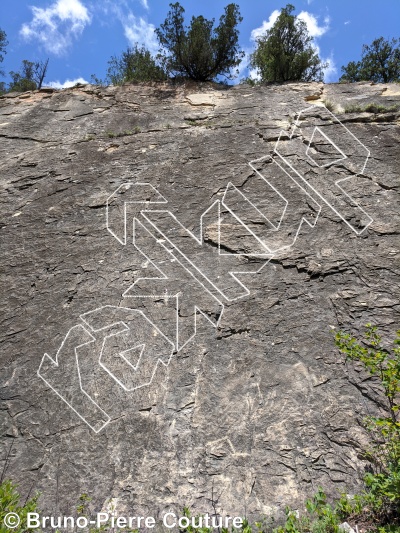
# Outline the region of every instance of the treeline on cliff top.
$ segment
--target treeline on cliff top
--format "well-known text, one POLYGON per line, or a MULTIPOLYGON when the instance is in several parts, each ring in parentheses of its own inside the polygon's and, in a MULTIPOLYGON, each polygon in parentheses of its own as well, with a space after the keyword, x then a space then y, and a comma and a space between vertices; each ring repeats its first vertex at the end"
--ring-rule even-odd
MULTIPOLYGON (((320 58, 312 36, 308 32, 306 23, 294 15, 295 6, 288 4, 283 8, 273 26, 257 39, 255 51, 248 57, 240 48, 238 26, 242 19, 238 5, 234 3, 227 4, 217 26, 214 19, 209 20, 202 16, 193 16, 188 26, 184 24, 184 8, 177 2, 171 4, 165 20, 155 31, 160 45, 159 53, 155 55, 138 43, 133 47, 129 47, 118 56, 113 56, 109 59, 105 80, 92 75, 92 82, 101 85, 120 85, 124 83, 158 81, 177 78, 199 81, 231 80, 239 74, 238 67, 244 60, 257 76, 240 80, 250 83, 323 81, 326 64, 320 58)), ((387 83, 400 81, 400 39, 379 37, 370 44, 362 46, 361 59, 342 67, 340 82, 370 81, 387 83)), ((44 83, 49 63, 49 59, 38 62, 23 60, 19 70, 9 72, 11 83, 0 82, 0 93, 40 89, 44 83)), ((0 27, 0 64, 3 60, 8 43, 6 33, 0 27)), ((5 74, 0 69, 0 76, 5 74)))

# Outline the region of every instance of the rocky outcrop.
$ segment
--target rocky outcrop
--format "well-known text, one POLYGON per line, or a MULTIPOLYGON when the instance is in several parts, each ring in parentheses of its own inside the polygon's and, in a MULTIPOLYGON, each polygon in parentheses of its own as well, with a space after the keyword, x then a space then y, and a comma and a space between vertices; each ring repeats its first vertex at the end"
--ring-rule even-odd
POLYGON ((200 85, 174 87, 169 85, 108 87, 80 86, 67 90, 9 94, 0 98, 0 122, 2 310, 2 459, 8 456, 5 474, 20 482, 24 495, 33 489, 42 491, 42 507, 48 512, 71 512, 82 492, 93 496, 93 509, 101 510, 112 497, 117 511, 160 516, 164 511, 189 506, 195 511, 255 516, 301 502, 321 485, 333 496, 339 490, 356 491, 365 466, 360 455, 367 438, 361 423, 365 414, 379 411, 379 388, 358 366, 346 365, 333 343, 332 328, 348 329, 359 335, 365 322, 377 323, 389 344, 399 323, 400 217, 399 213, 399 85, 325 85, 314 83, 264 87, 200 85), (377 114, 363 111, 370 102, 383 106, 377 114), (350 104, 357 104, 352 113, 344 113, 350 104))

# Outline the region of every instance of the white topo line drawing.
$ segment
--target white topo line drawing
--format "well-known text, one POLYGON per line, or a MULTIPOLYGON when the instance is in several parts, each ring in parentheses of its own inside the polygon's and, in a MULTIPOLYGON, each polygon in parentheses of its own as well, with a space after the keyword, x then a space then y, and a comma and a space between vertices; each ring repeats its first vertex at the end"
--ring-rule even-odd
POLYGON ((107 305, 82 314, 80 318, 83 323, 73 326, 66 335, 54 359, 44 354, 37 375, 97 434, 113 420, 86 389, 82 379, 83 363, 95 365, 127 393, 151 384, 159 365, 168 366, 172 357, 196 337, 198 315, 203 315, 215 329, 220 323, 225 304, 251 294, 243 279, 261 271, 272 258, 295 243, 304 223, 314 229, 320 215, 323 201, 358 236, 372 223, 372 219, 342 186, 346 181, 363 174, 371 152, 330 111, 319 106, 311 106, 299 112, 290 133, 282 131, 271 154, 249 162, 253 174, 251 183, 244 192, 231 182, 227 184, 222 200, 217 200, 201 214, 199 235, 187 229, 167 207, 168 201, 153 185, 143 182, 131 182, 120 185, 107 199, 106 222, 108 232, 123 246, 129 245, 130 228, 134 247, 156 274, 139 276, 121 296, 140 308, 107 305), (251 249, 235 253, 225 249, 222 242, 226 215, 236 222, 253 244, 251 249), (170 311, 168 320, 151 312, 151 303, 162 299, 170 311), (335 166, 345 176, 338 178, 329 170, 335 166), (214 242, 210 247, 209 228, 213 228, 214 242), (246 261, 250 257, 259 258, 262 264, 246 261), (263 201, 263 194, 276 200, 263 201))

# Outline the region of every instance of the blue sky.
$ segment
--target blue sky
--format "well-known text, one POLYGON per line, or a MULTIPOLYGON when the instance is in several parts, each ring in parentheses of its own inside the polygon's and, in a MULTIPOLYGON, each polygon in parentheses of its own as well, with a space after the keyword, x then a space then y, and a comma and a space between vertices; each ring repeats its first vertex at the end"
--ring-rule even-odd
MULTIPOLYGON (((46 85, 64 86, 79 81, 90 81, 91 74, 104 78, 108 59, 136 42, 143 43, 152 51, 157 51, 157 41, 153 32, 164 20, 169 9, 170 0, 0 0, 0 28, 6 31, 9 43, 2 69, 6 72, 18 69, 23 58, 34 61, 50 58, 46 85)), ((340 67, 349 61, 359 59, 362 45, 380 36, 389 37, 400 37, 400 0, 290 0, 296 6, 296 14, 305 20, 323 59, 330 61, 324 81, 337 81, 340 75, 340 67)), ((287 4, 286 0, 237 0, 244 20, 240 26, 240 43, 242 48, 249 54, 254 48, 254 38, 273 23, 279 10, 287 4)), ((191 15, 200 15, 218 20, 229 0, 181 0, 181 4, 185 9, 188 23, 191 15)), ((243 64, 241 75, 248 74, 243 64)))

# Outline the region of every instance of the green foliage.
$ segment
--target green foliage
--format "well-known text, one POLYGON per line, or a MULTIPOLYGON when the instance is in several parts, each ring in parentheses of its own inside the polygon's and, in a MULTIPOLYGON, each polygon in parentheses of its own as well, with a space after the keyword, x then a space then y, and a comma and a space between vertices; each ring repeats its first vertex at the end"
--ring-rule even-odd
POLYGON ((394 112, 398 112, 400 109, 400 105, 395 104, 391 106, 386 106, 381 104, 371 103, 363 106, 358 104, 350 104, 345 107, 345 113, 354 113, 367 112, 376 114, 394 112))
MULTIPOLYGON (((186 528, 183 528, 183 531, 189 533, 212 533, 213 529, 208 527, 197 527, 190 525, 186 528)), ((189 508, 184 506, 183 511, 183 516, 187 517, 189 519, 191 518, 191 514, 189 508)), ((199 524, 200 523, 197 519, 201 517, 203 515, 198 515, 194 518, 196 518, 196 522, 199 524)))
POLYGON ((385 416, 367 418, 367 428, 371 434, 372 445, 366 453, 366 457, 371 464, 371 471, 365 475, 366 497, 371 499, 373 511, 380 520, 389 520, 394 516, 400 517, 400 423, 399 419, 400 401, 400 329, 397 333, 393 348, 389 350, 382 346, 382 340, 375 326, 367 323, 363 345, 350 335, 340 331, 336 334, 335 342, 340 351, 350 360, 362 363, 368 373, 377 379, 383 391, 385 416))
POLYGON ((309 34, 305 22, 295 17, 292 13, 295 9, 293 5, 287 4, 286 8, 282 8, 281 12, 273 26, 264 35, 257 39, 257 48, 251 56, 251 66, 259 71, 263 82, 310 81, 323 81, 323 70, 327 65, 322 63, 313 44, 313 39, 309 34))
POLYGON ((370 103, 365 106, 364 110, 367 112, 378 114, 380 113, 397 112, 400 110, 400 105, 398 104, 394 104, 390 106, 386 106, 381 104, 370 103))
POLYGON ((400 39, 394 39, 388 40, 381 37, 372 41, 371 45, 363 45, 362 50, 362 56, 361 60, 357 62, 351 61, 348 65, 341 68, 343 73, 339 81, 343 82, 372 81, 378 83, 386 83, 400 81, 400 39))
POLYGON ((164 22, 156 31, 160 44, 164 50, 160 56, 168 73, 199 81, 211 81, 221 74, 230 79, 232 78, 231 69, 238 66, 245 53, 239 50, 237 25, 242 21, 238 5, 233 3, 226 6, 224 14, 220 17, 219 26, 214 28, 214 19, 208 20, 202 16, 192 17, 189 28, 184 26, 184 8, 177 2, 170 5, 170 10, 164 22))
MULTIPOLYGON (((32 531, 40 533, 42 530, 38 528, 32 528, 28 530, 26 526, 28 513, 38 513, 41 517, 41 512, 37 504, 39 494, 36 494, 34 497, 26 499, 25 503, 21 503, 19 493, 16 485, 11 480, 5 480, 0 483, 0 533, 27 533, 27 531, 32 531), (7 527, 4 520, 8 513, 15 513, 20 519, 19 525, 15 527, 7 527)), ((76 515, 89 517, 93 509, 89 508, 92 499, 88 494, 84 493, 79 498, 79 502, 76 508, 76 515)), ((106 522, 99 527, 90 527, 84 531, 88 533, 115 533, 115 529, 111 529, 106 522)), ((139 533, 139 529, 123 529, 127 533, 139 533)), ((55 532, 60 533, 60 530, 56 529, 55 532)), ((112 506, 111 511, 115 510, 112 506)))
MULTIPOLYGON (((0 28, 0 63, 2 63, 4 59, 4 55, 6 52, 6 48, 8 44, 6 33, 0 28)), ((0 75, 4 75, 4 73, 1 69, 0 71, 0 75)))
POLYGON ((12 80, 9 86, 9 91, 23 92, 33 90, 40 89, 46 75, 48 66, 48 59, 44 62, 32 62, 27 60, 23 60, 19 71, 17 72, 12 71, 9 73, 12 80))
MULTIPOLYGON (((365 346, 360 343, 350 335, 340 331, 336 334, 335 341, 336 345, 342 353, 346 355, 346 358, 355 361, 360 361, 371 375, 378 377, 382 385, 387 404, 387 409, 391 423, 396 424, 399 410, 399 406, 396 402, 396 397, 400 390, 400 349, 398 346, 400 343, 400 329, 397 333, 397 337, 395 341, 395 346, 391 352, 382 347, 381 342, 381 337, 378 333, 376 327, 367 323, 365 335, 365 346)), ((373 419, 376 420, 387 420, 385 419, 373 419)))
POLYGON ((306 512, 302 514, 298 512, 293 511, 288 508, 285 509, 286 519, 284 525, 275 529, 273 533, 339 533, 340 518, 336 512, 327 501, 327 497, 320 487, 313 497, 305 502, 306 512))
MULTIPOLYGON (((242 526, 240 530, 238 530, 242 533, 252 533, 252 527, 250 523, 247 519, 243 519, 242 526)), ((225 533, 227 533, 226 531, 225 533)), ((233 531, 233 528, 232 529, 233 531)))
POLYGON ((11 530, 15 533, 23 533, 27 530, 25 526, 27 517, 27 513, 38 512, 37 503, 38 495, 26 500, 25 503, 21 503, 19 494, 16 486, 9 480, 4 480, 0 485, 0 533, 8 533, 11 531, 4 523, 4 519, 7 514, 11 512, 16 513, 20 519, 20 525, 11 530))
POLYGON ((187 124, 191 126, 195 126, 202 125, 199 122, 199 121, 191 119, 184 119, 187 124))
POLYGON ((90 81, 90 83, 94 85, 101 86, 105 87, 105 86, 109 85, 110 81, 106 79, 103 79, 98 77, 94 74, 91 74, 90 81))
POLYGON ((76 510, 77 510, 78 515, 83 515, 87 513, 88 511, 88 507, 92 499, 87 493, 83 493, 79 498, 79 503, 76 510))
POLYGON ((246 84, 252 86, 250 87, 254 87, 260 84, 261 83, 257 80, 250 77, 245 77, 247 78, 243 78, 240 80, 240 84, 246 84))
POLYGON ((361 67, 361 62, 350 61, 347 66, 342 66, 341 69, 343 73, 339 80, 340 83, 349 82, 358 82, 362 80, 361 67))
POLYGON ((334 112, 335 108, 335 104, 330 100, 328 99, 322 101, 327 109, 332 112, 334 112))
POLYGON ((9 86, 9 92, 24 92, 38 89, 37 88, 37 85, 33 78, 33 71, 34 63, 27 60, 23 60, 21 70, 17 72, 12 71, 9 73, 12 79, 12 81, 9 86))
POLYGON ((362 522, 368 526, 368 531, 379 533, 400 533, 400 425, 399 421, 400 401, 400 329, 397 333, 393 348, 389 350, 383 347, 381 337, 374 326, 367 324, 364 339, 362 343, 347 333, 339 331, 335 336, 335 344, 348 360, 361 363, 369 374, 379 382, 385 403, 385 417, 367 417, 367 428, 370 432, 372 444, 365 454, 371 465, 371 471, 364 476, 365 488, 363 492, 352 497, 342 494, 339 500, 333 506, 327 503, 327 499, 323 490, 319 489, 312 499, 306 501, 306 512, 302 514, 286 508, 286 520, 283 526, 278 527, 273 533, 340 533, 343 520, 349 520, 353 523, 362 522))
POLYGON ((105 83, 93 76, 94 81, 101 85, 109 83, 116 85, 120 85, 127 82, 138 82, 161 81, 167 79, 166 73, 149 51, 144 46, 140 47, 136 44, 133 48, 129 47, 119 56, 112 56, 108 63, 106 82, 105 83))

